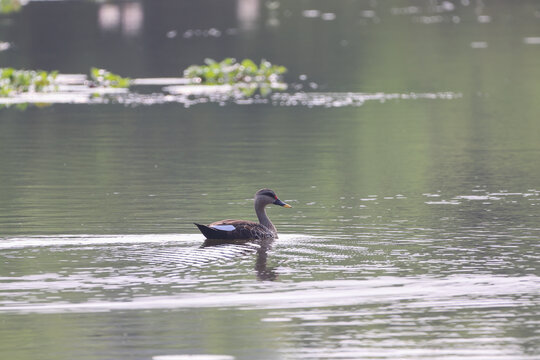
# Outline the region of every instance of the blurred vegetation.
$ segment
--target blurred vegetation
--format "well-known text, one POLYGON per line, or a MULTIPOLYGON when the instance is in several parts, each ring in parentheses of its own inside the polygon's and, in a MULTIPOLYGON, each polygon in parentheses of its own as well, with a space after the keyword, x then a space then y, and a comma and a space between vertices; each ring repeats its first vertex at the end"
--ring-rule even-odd
POLYGON ((23 4, 22 4, 20 0, 0 0, 0 14, 7 14, 17 12, 21 10, 23 4))
POLYGON ((233 58, 226 58, 220 62, 207 58, 204 65, 192 65, 185 69, 183 73, 186 78, 190 79, 195 83, 203 85, 234 85, 246 96, 253 96, 258 89, 262 96, 268 95, 273 89, 284 89, 287 87, 282 82, 282 75, 287 71, 287 67, 272 64, 263 59, 258 66, 253 60, 245 59, 240 62, 233 58))
POLYGON ((118 88, 125 88, 130 87, 131 79, 122 77, 116 74, 114 74, 106 70, 93 67, 91 70, 90 74, 93 86, 105 87, 118 88))
MULTIPOLYGON (((59 81, 57 81, 58 71, 53 71, 49 72, 41 70, 20 70, 12 68, 0 68, 0 97, 12 96, 17 94, 31 92, 53 92, 58 90, 59 81)), ((92 68, 90 72, 90 81, 85 81, 85 85, 92 87, 121 88, 129 87, 131 80, 112 73, 104 69, 92 68)))
POLYGON ((11 68, 0 68, 0 96, 8 96, 14 93, 31 92, 40 92, 54 90, 55 80, 58 74, 58 71, 49 72, 38 70, 37 71, 31 70, 18 70, 11 68))
POLYGON ((239 63, 233 58, 227 58, 219 62, 212 59, 207 58, 204 65, 193 65, 184 70, 184 77, 191 79, 198 80, 201 84, 212 85, 244 83, 250 83, 255 82, 260 83, 267 82, 271 83, 281 81, 281 75, 288 70, 283 66, 274 65, 263 59, 259 65, 249 59, 245 59, 239 63))

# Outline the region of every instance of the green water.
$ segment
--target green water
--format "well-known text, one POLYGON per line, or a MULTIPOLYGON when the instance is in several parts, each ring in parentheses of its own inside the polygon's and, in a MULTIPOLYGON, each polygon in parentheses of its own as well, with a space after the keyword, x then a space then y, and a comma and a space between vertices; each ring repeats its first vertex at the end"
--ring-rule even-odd
POLYGON ((7 359, 151 359, 158 356, 221 355, 236 359, 529 359, 540 357, 540 275, 538 250, 540 206, 540 44, 540 6, 537 2, 311 1, 279 2, 243 1, 149 1, 120 3, 66 2, 30 2, 21 12, 0 18, 0 41, 12 44, 0 54, 0 65, 80 73, 95 65, 129 77, 179 76, 180 69, 209 57, 265 58, 289 68, 287 99, 293 99, 296 91, 328 96, 323 102, 246 104, 210 102, 186 107, 184 103, 144 104, 58 105, 0 110, 0 354, 7 359), (206 223, 225 218, 254 219, 252 196, 261 187, 271 187, 292 209, 273 207, 267 212, 281 235, 276 242, 199 248, 204 240, 192 223, 206 223), (400 96, 349 104, 348 97, 378 93, 400 96), (447 93, 455 94, 451 98, 411 96, 447 93), (115 10, 129 19, 114 24, 115 10), (219 36, 204 35, 211 27, 221 32, 219 36))

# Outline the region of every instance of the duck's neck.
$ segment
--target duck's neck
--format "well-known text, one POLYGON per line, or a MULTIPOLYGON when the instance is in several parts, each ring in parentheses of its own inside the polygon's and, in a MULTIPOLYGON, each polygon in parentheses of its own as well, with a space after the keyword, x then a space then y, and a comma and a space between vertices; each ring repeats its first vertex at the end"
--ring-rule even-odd
POLYGON ((255 199, 255 211, 257 215, 260 224, 264 225, 266 227, 270 230, 275 234, 277 233, 276 229, 270 220, 266 213, 265 206, 267 205, 255 199))

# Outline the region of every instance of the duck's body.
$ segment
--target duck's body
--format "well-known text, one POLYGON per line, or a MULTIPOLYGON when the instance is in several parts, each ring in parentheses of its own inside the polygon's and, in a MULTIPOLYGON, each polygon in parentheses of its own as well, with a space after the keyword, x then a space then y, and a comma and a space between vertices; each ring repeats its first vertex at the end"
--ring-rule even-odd
POLYGON ((261 189, 255 195, 255 209, 259 222, 248 221, 244 220, 233 220, 229 219, 214 222, 208 225, 195 224, 207 239, 237 240, 264 239, 274 239, 278 237, 276 229, 266 214, 265 207, 270 204, 279 205, 285 207, 292 207, 281 201, 271 189, 261 189))

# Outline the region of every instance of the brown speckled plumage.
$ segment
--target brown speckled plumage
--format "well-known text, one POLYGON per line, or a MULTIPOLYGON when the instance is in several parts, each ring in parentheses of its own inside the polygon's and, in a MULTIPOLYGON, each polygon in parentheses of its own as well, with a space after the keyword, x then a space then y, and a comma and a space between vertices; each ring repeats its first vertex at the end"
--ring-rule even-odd
POLYGON ((219 239, 228 240, 243 239, 247 240, 264 239, 274 239, 278 238, 276 229, 266 214, 265 207, 270 204, 280 205, 287 208, 291 206, 278 199, 275 193, 269 189, 261 189, 255 195, 255 209, 259 222, 248 221, 244 220, 235 220, 229 219, 214 222, 208 225, 195 224, 207 239, 219 239), (226 225, 233 226, 234 230, 223 230, 214 228, 226 225))

